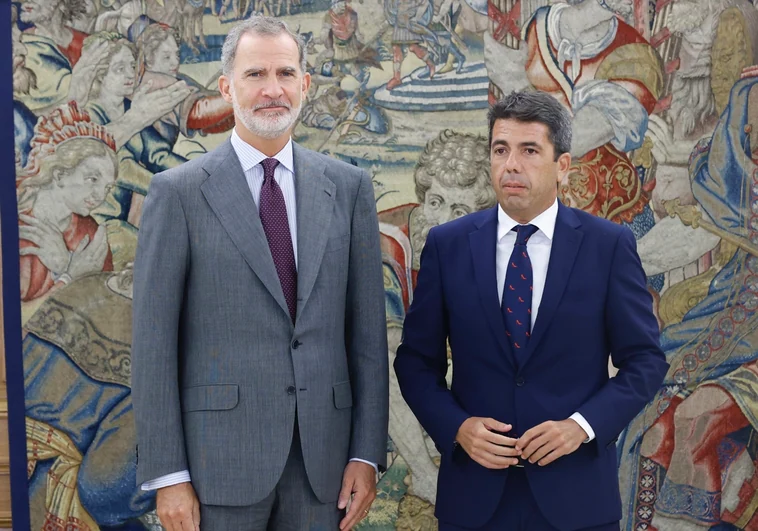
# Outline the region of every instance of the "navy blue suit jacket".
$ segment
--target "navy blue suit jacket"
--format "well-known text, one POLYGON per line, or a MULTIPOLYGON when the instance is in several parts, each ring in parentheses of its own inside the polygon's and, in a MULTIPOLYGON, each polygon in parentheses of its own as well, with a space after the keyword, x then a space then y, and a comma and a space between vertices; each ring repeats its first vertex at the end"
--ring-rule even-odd
POLYGON ((618 521, 621 516, 615 441, 622 430, 655 394, 669 368, 659 344, 659 331, 634 238, 629 229, 586 213, 559 205, 545 288, 529 344, 517 362, 506 336, 496 285, 497 206, 431 229, 426 242, 413 301, 405 320, 403 337, 394 366, 403 396, 442 454, 435 515, 441 520, 458 526, 479 527, 491 518, 501 498, 509 470, 490 470, 476 463, 454 441, 460 425, 470 416, 489 417, 512 425, 516 434, 549 420, 563 420, 578 411, 595 431, 596 439, 545 467, 527 464, 525 470, 533 494, 544 517, 559 530, 572 530, 618 521), (446 340, 450 345, 453 362, 452 387, 446 387, 446 340), (608 376, 608 354, 619 371, 613 379, 608 376))

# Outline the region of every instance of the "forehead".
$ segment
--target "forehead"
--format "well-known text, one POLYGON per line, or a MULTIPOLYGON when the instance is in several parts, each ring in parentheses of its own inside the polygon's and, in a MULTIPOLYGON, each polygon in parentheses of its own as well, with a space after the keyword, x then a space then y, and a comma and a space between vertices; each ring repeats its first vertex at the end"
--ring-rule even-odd
POLYGON ((235 70, 241 71, 253 67, 271 68, 290 67, 298 68, 299 64, 299 54, 297 44, 289 35, 283 33, 275 36, 251 34, 246 34, 240 39, 235 56, 234 65, 235 70))
POLYGON ((111 60, 111 64, 123 63, 132 61, 134 58, 132 52, 125 46, 121 45, 118 51, 112 56, 111 60))
POLYGON ((434 179, 427 193, 430 194, 437 194, 445 196, 454 197, 455 199, 464 201, 470 199, 475 200, 479 192, 476 186, 463 186, 455 184, 450 184, 441 182, 437 179, 434 179))
POLYGON ((165 34, 162 40, 157 48, 159 50, 173 49, 178 48, 178 46, 174 38, 171 34, 165 34))
POLYGON ((510 144, 517 144, 525 142, 535 142, 541 144, 548 144, 549 130, 548 126, 540 122, 525 122, 513 119, 497 119, 493 127, 492 137, 493 143, 497 140, 504 141, 510 144))

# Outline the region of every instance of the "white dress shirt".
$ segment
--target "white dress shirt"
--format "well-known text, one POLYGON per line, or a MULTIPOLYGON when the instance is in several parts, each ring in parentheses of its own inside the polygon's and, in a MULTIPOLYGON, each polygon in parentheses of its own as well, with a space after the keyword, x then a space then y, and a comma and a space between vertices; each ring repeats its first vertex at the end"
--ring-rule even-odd
MULTIPOLYGON (((274 177, 284 196, 293 248, 296 268, 298 263, 297 242, 296 204, 294 164, 292 142, 291 137, 282 150, 273 157, 279 161, 274 173, 274 177)), ((244 172, 246 180, 256 206, 259 206, 260 194, 264 178, 264 170, 260 163, 268 157, 264 154, 240 138, 234 128, 230 140, 244 172)), ((191 481, 188 469, 147 481, 141 485, 142 490, 151 490, 191 481)), ((362 459, 355 458, 350 461, 357 461, 366 463, 374 467, 378 472, 378 465, 362 459)))
MULTIPOLYGON (((529 223, 539 229, 527 240, 527 250, 532 265, 533 275, 533 284, 531 314, 531 325, 533 329, 538 313, 539 307, 544 291, 558 210, 558 204, 557 200, 548 208, 529 223)), ((503 208, 498 205, 498 219, 496 261, 496 269, 498 293, 498 297, 501 304, 507 269, 508 264, 516 241, 517 234, 512 229, 519 224, 504 212, 503 208)), ((596 435, 589 424, 581 414, 577 412, 569 417, 579 424, 589 437, 584 442, 592 441, 596 435)))

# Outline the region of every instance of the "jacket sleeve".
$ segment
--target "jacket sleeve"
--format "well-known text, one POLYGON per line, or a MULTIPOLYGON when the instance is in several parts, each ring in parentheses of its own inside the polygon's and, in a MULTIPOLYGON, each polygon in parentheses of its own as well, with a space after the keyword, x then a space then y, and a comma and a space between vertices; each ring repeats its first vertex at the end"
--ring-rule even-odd
POLYGON ((180 404, 178 365, 178 347, 179 325, 184 296, 184 287, 189 261, 189 239, 185 215, 179 197, 170 180, 164 173, 154 177, 144 204, 135 260, 133 291, 132 392, 138 444, 137 485, 159 477, 188 469, 186 456, 180 404))

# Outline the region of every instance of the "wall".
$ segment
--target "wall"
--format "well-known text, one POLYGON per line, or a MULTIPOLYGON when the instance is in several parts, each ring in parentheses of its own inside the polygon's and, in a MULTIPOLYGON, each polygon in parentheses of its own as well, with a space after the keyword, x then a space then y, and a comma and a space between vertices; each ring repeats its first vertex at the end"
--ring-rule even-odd
MULTIPOLYGON (((618 441, 624 529, 756 529, 757 364, 758 276, 758 71, 747 68, 758 63, 758 9, 747 0, 576 0, 569 4, 544 0, 334 0, 147 0, 27 0, 14 27, 14 92, 20 237, 29 496, 33 529, 58 529, 75 520, 80 529, 158 529, 152 494, 137 490, 129 376, 131 269, 142 204, 152 174, 213 149, 227 138, 233 121, 215 89, 222 40, 233 22, 257 10, 282 16, 308 40, 313 87, 293 137, 303 145, 358 164, 373 175, 384 251, 390 361, 413 293, 420 252, 429 227, 495 204, 489 190, 485 110, 501 94, 530 86, 550 92, 575 114, 574 165, 559 189, 562 202, 629 226, 637 238, 671 370, 658 395, 618 441), (153 20, 177 30, 175 36, 148 21, 153 20), (65 156, 69 166, 50 165, 65 156), (71 99, 79 105, 57 108, 71 99)), ((438 453, 402 400, 393 379, 388 471, 381 477, 379 497, 361 529, 436 529, 433 512, 438 453)))

